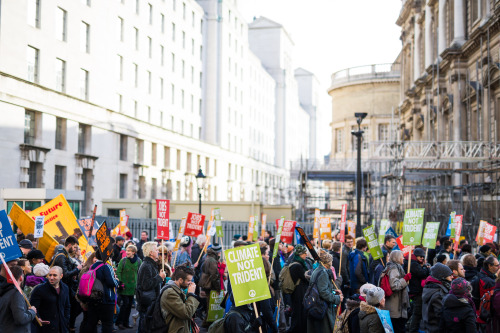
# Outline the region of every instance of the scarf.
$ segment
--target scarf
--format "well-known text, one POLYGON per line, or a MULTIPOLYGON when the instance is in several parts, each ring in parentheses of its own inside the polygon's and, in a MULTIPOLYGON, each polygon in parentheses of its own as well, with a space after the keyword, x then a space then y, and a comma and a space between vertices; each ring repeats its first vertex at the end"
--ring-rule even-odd
POLYGON ((307 267, 304 260, 299 256, 298 255, 294 255, 294 261, 298 262, 299 263, 307 270, 307 267))
POLYGON ((459 299, 465 299, 471 306, 474 311, 474 313, 476 313, 476 309, 475 304, 471 297, 470 293, 466 293, 464 294, 460 293, 456 293, 452 290, 451 289, 449 293, 455 296, 459 299))
POLYGON ((133 254, 135 255, 131 258, 128 258, 132 264, 136 264, 135 263, 138 259, 138 258, 137 254, 133 254))

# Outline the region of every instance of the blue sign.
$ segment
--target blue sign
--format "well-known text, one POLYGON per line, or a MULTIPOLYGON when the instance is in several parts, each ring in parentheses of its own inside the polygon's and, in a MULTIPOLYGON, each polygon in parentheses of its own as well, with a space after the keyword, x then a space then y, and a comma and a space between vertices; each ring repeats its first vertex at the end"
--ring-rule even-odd
POLYGON ((5 210, 1 210, 0 213, 0 255, 3 256, 6 262, 16 259, 22 256, 22 254, 13 231, 8 218, 5 210))
MULTIPOLYGON (((395 237, 396 238, 398 237, 397 233, 395 231, 392 227, 388 227, 390 228, 385 232, 385 235, 391 235, 395 237)), ((399 246, 396 244, 393 248, 392 250, 400 250, 399 246)))
POLYGON ((450 215, 447 228, 446 233, 445 235, 447 236, 451 236, 451 217, 450 215))
POLYGON ((381 310, 377 308, 375 308, 380 319, 382 323, 382 325, 386 333, 394 333, 394 331, 391 320, 390 315, 390 311, 388 310, 381 310))

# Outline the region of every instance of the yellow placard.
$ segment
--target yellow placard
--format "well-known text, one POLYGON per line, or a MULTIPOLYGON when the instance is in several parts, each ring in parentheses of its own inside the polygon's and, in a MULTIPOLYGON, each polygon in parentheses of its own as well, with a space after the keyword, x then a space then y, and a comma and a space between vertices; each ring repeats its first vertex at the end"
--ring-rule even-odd
POLYGON ((331 239, 331 227, 330 218, 328 217, 321 217, 319 218, 320 232, 320 236, 321 240, 327 239, 331 239))
MULTIPOLYGON (((14 203, 9 215, 13 222, 25 235, 32 233, 34 233, 35 224, 34 219, 29 216, 21 207, 14 203)), ((54 254, 55 247, 60 243, 56 240, 48 233, 46 228, 44 228, 43 237, 38 239, 38 244, 37 248, 45 255, 46 262, 50 262, 54 254)))

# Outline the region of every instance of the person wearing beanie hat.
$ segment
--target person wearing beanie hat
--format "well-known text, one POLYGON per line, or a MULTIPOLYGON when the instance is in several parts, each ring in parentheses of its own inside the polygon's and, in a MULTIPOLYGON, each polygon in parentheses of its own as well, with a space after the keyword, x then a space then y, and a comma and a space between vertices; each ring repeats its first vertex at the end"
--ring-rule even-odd
POLYGON ((133 238, 133 236, 130 230, 126 232, 125 235, 125 239, 128 240, 132 240, 133 238))
POLYGON ((290 256, 287 261, 288 261, 290 275, 294 283, 298 283, 295 288, 295 289, 291 295, 291 306, 292 311, 291 316, 291 325, 288 332, 307 332, 307 316, 303 310, 303 300, 307 289, 309 285, 309 283, 305 275, 309 269, 306 264, 307 250, 303 245, 299 244, 295 246, 295 251, 290 256))
POLYGON ((360 310, 358 315, 359 319, 359 324, 360 328, 359 332, 365 333, 385 333, 385 330, 380 319, 376 310, 378 308, 384 308, 385 304, 385 294, 384 290, 378 287, 373 287, 373 288, 365 290, 367 300, 360 303, 360 310))
POLYGON ((300 256, 300 255, 308 253, 307 252, 307 250, 305 246, 301 244, 299 244, 295 246, 295 250, 294 252, 295 254, 300 256))
POLYGON ((235 234, 233 237, 233 239, 231 243, 231 247, 233 248, 235 247, 234 243, 235 245, 235 242, 243 240, 241 239, 241 235, 239 234, 235 234))
POLYGON ((27 239, 24 239, 19 242, 19 246, 21 250, 23 255, 22 257, 25 258, 30 251, 33 250, 33 245, 31 241, 27 239))
MULTIPOLYGON (((316 268, 312 274, 310 282, 311 284, 315 283, 321 299, 328 304, 326 314, 321 321, 308 317, 307 320, 307 332, 333 332, 335 321, 337 308, 343 300, 343 296, 340 290, 337 290, 336 286, 341 286, 341 278, 333 283, 334 277, 332 269, 331 271, 332 257, 327 251, 320 249, 318 253, 320 260, 320 265, 316 268)), ((304 247, 301 245, 297 245, 296 252, 299 246, 304 247)))
POLYGON ((478 273, 480 271, 483 266, 484 261, 486 257, 488 257, 491 253, 491 247, 487 245, 482 245, 479 249, 479 253, 476 254, 477 266, 478 273))
MULTIPOLYGON (((425 251, 421 248, 417 247, 412 251, 410 268, 411 278, 408 284, 409 286, 409 294, 412 311, 412 315, 409 320, 409 333, 418 333, 420 324, 422 317, 422 294, 423 290, 422 283, 430 274, 430 266, 425 264, 425 251)), ((408 260, 405 260, 404 267, 408 266, 408 260)))
POLYGON ((111 258, 113 262, 117 265, 119 265, 118 264, 122 258, 122 249, 124 245, 125 241, 125 238, 121 236, 116 236, 115 238, 115 242, 113 245, 113 250, 111 258))
POLYGON ((459 277, 451 282, 451 289, 449 294, 445 296, 442 302, 442 313, 440 316, 439 328, 440 332, 476 332, 476 311, 474 303, 472 300, 470 292, 472 288, 469 282, 463 278, 459 277))
POLYGON ((439 329, 439 323, 442 306, 442 300, 449 292, 453 275, 451 269, 447 266, 437 262, 430 270, 430 276, 425 281, 422 296, 422 316, 424 328, 425 331, 431 333, 436 333, 441 332, 439 329))
POLYGON ((45 257, 41 251, 37 249, 34 249, 28 253, 27 258, 32 266, 34 266, 40 263, 42 263, 45 257))
MULTIPOLYGON (((204 262, 201 266, 201 277, 197 286, 201 288, 204 292, 206 296, 202 297, 204 301, 208 307, 208 302, 207 298, 210 294, 210 290, 214 290, 219 293, 220 291, 224 289, 223 281, 223 277, 224 271, 221 272, 219 269, 220 263, 221 246, 217 244, 213 244, 212 246, 208 248, 206 252, 206 256, 203 258, 204 262)), ((207 327, 207 313, 202 317, 203 321, 202 327, 207 327)), ((225 265, 223 264, 225 270, 225 265)))

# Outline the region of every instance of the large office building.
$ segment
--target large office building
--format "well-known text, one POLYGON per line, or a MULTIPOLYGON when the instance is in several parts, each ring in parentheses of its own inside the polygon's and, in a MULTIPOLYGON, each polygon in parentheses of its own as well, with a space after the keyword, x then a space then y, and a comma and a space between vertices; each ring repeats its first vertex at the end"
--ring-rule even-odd
POLYGON ((315 120, 317 87, 314 75, 304 70, 295 71, 292 55, 293 44, 282 26, 267 27, 275 43, 287 43, 287 49, 274 48, 266 54, 259 52, 268 41, 264 28, 270 20, 261 18, 247 24, 234 1, 200 0, 146 0, 96 1, 29 0, 0 2, 0 113, 2 120, 0 139, 0 209, 9 209, 16 202, 30 211, 63 192, 78 216, 88 215, 96 203, 100 214, 109 214, 100 208, 106 199, 143 200, 166 198, 176 201, 195 201, 199 197, 195 176, 200 168, 207 177, 200 191, 204 201, 259 201, 265 204, 288 204, 293 200, 294 185, 289 176, 289 163, 294 159, 314 152, 315 120), (286 59, 286 63, 279 64, 277 59, 286 59))

